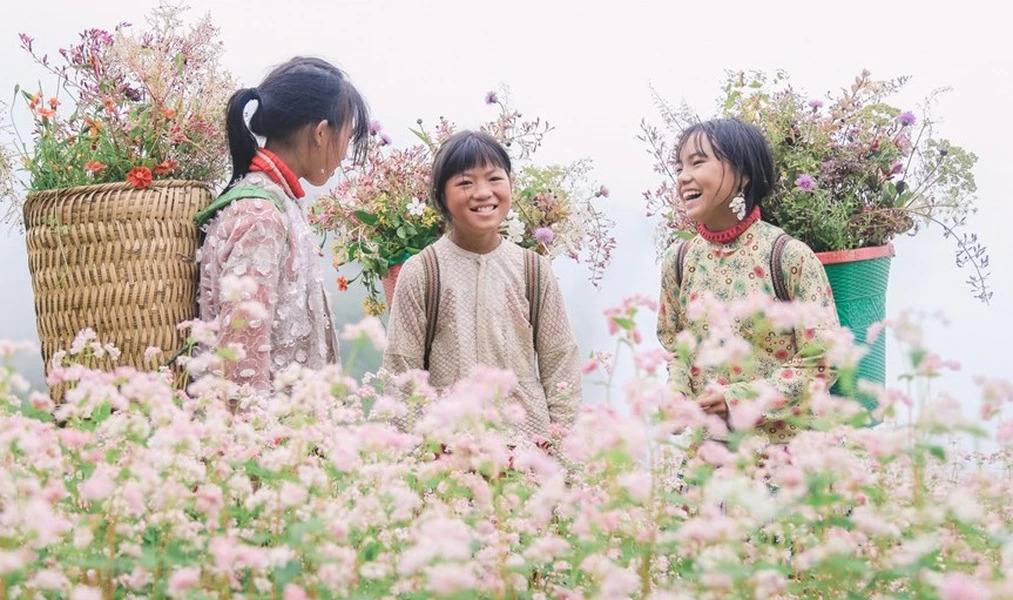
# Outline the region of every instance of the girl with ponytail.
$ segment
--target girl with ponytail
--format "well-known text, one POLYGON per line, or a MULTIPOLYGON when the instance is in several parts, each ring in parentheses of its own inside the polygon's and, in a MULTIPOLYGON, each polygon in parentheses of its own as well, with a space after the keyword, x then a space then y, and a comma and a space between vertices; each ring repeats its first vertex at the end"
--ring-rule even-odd
POLYGON ((296 57, 274 69, 258 87, 237 90, 228 103, 226 127, 233 168, 231 181, 223 194, 196 217, 204 238, 199 258, 201 275, 199 296, 201 320, 217 322, 219 348, 235 348, 237 356, 223 365, 225 376, 256 391, 269 391, 274 374, 293 363, 316 369, 339 360, 337 343, 324 290, 319 246, 306 219, 302 181, 321 187, 331 178, 352 144, 356 159, 361 159, 366 147, 369 117, 365 102, 340 69, 321 59, 296 57), (254 102, 256 106, 248 125, 243 112, 254 102), (266 140, 261 147, 257 138, 266 140))

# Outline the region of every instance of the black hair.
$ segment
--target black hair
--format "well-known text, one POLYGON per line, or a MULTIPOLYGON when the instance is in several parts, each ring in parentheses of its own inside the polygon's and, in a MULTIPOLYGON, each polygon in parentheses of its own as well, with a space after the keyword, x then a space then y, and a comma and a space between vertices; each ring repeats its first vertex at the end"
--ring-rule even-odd
POLYGON ((431 194, 434 205, 448 223, 452 220, 446 205, 445 192, 446 183, 454 176, 473 168, 485 165, 501 168, 510 176, 512 172, 511 160, 506 150, 500 142, 488 133, 465 130, 454 134, 445 140, 435 155, 432 171, 432 185, 431 194))
POLYGON ((344 72, 325 60, 311 57, 295 57, 273 69, 257 88, 246 88, 236 91, 229 100, 226 118, 226 128, 233 169, 231 184, 246 174, 259 146, 254 134, 285 143, 302 127, 325 120, 338 132, 348 123, 352 123, 353 130, 351 139, 354 146, 354 159, 361 162, 367 149, 369 113, 366 103, 344 72), (258 105, 247 126, 244 117, 244 109, 251 100, 256 100, 258 105))
POLYGON ((757 206, 762 207, 762 201, 771 193, 777 177, 769 144, 762 133, 757 127, 734 118, 720 118, 692 124, 682 132, 675 151, 676 157, 680 156, 686 143, 693 143, 699 148, 701 136, 706 138, 715 153, 717 158, 729 164, 733 169, 740 181, 736 182, 736 191, 742 189, 747 213, 757 206), (741 178, 748 178, 748 183, 742 188, 741 178))

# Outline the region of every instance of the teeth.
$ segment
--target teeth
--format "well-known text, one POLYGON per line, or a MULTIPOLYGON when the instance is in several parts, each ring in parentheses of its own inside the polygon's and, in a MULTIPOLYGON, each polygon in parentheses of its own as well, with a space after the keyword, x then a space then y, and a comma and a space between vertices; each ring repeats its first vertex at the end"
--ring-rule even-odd
POLYGON ((487 205, 479 207, 471 209, 474 212, 485 213, 492 212, 498 207, 494 205, 487 205))

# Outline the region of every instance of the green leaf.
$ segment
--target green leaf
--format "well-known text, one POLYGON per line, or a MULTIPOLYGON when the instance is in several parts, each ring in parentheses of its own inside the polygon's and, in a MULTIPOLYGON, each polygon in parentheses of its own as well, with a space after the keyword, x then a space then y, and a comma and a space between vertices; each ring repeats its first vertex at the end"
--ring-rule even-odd
POLYGON ((356 218, 367 225, 374 226, 378 225, 379 221, 377 216, 365 211, 359 210, 352 212, 356 218))

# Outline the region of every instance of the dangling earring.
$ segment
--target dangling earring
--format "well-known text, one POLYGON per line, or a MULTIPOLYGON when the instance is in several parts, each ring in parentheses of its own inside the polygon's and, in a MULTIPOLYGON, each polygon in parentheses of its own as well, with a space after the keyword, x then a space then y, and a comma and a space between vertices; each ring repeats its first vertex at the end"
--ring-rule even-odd
POLYGON ((729 203, 729 207, 739 221, 744 220, 746 213, 746 205, 743 193, 740 189, 737 195, 732 198, 729 203))

